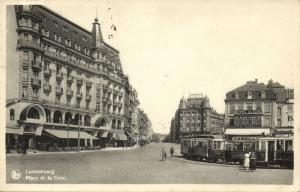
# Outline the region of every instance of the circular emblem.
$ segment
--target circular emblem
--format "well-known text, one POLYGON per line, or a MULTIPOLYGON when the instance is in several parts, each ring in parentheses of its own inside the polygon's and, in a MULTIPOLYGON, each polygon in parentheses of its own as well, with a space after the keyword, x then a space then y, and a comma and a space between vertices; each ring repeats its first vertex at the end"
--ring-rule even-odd
POLYGON ((11 169, 11 177, 13 180, 17 180, 20 179, 21 175, 21 171, 17 169, 13 169, 12 171, 11 169))

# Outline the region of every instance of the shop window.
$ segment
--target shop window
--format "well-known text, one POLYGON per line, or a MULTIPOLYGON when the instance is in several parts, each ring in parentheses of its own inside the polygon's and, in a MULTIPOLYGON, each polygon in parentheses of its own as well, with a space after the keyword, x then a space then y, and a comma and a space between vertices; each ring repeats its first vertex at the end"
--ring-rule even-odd
POLYGON ((293 141, 289 140, 287 140, 285 144, 285 150, 288 151, 292 151, 293 149, 293 141))
POLYGON ((10 109, 10 120, 14 120, 15 118, 15 113, 14 109, 10 109))
POLYGON ((279 151, 283 151, 284 149, 284 141, 282 140, 278 140, 277 143, 277 150, 279 151))

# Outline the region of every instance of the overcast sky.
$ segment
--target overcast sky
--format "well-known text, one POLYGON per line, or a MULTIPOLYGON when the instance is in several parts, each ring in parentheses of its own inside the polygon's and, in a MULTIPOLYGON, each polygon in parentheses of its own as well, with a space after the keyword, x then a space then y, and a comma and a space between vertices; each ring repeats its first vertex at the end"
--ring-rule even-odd
POLYGON ((58 1, 54 4, 46 6, 90 31, 92 27, 92 23, 96 15, 96 5, 105 41, 119 50, 124 73, 128 74, 131 84, 137 89, 142 109, 147 113, 151 120, 155 132, 169 133, 170 122, 178 106, 180 99, 183 95, 187 96, 191 93, 202 93, 208 96, 213 107, 219 112, 224 113, 225 106, 224 101, 227 92, 249 81, 257 78, 259 82, 267 83, 270 78, 290 88, 294 88, 294 70, 299 60, 297 56, 299 49, 299 31, 297 27, 299 20, 299 3, 295 1, 216 1, 169 1, 165 0, 159 1, 134 0, 128 1, 102 0, 104 1, 81 1, 85 4, 74 3, 70 4, 62 3, 58 1), (118 28, 114 33, 111 28, 112 23, 118 28), (111 32, 114 36, 113 40, 107 38, 111 32))

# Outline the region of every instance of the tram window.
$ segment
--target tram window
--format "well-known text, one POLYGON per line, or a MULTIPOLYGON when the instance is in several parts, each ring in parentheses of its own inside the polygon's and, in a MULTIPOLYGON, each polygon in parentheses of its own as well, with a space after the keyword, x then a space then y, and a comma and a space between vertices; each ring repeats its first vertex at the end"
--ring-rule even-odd
POLYGON ((285 144, 286 150, 287 151, 292 151, 293 149, 293 141, 289 140, 287 140, 285 144))
POLYGON ((283 151, 284 149, 284 143, 283 142, 285 141, 281 140, 278 140, 277 143, 277 150, 279 151, 283 151))
POLYGON ((246 151, 250 151, 255 150, 255 144, 251 142, 252 143, 245 142, 244 145, 244 150, 246 151))
POLYGON ((235 142, 233 146, 233 150, 243 150, 243 143, 239 143, 235 142))
POLYGON ((263 141, 262 140, 261 145, 260 151, 265 151, 266 149, 266 143, 267 142, 263 141))

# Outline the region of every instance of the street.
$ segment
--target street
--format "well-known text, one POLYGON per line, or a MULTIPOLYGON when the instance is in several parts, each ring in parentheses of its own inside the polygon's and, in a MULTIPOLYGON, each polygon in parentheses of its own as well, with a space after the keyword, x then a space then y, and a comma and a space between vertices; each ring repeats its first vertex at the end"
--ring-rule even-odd
POLYGON ((175 157, 170 158, 169 151, 171 144, 152 143, 145 146, 130 150, 122 151, 102 151, 74 153, 48 154, 38 154, 14 156, 7 156, 7 175, 6 173, 7 183, 67 183, 90 184, 191 184, 292 184, 293 180, 293 170, 279 169, 259 169, 255 172, 248 172, 240 170, 239 166, 229 166, 200 162, 188 161, 180 157, 180 145, 175 145, 175 157), (164 161, 160 161, 160 149, 163 144, 168 152, 168 159, 164 161), (21 174, 20 178, 12 176, 15 171, 11 170, 19 170, 21 174))

